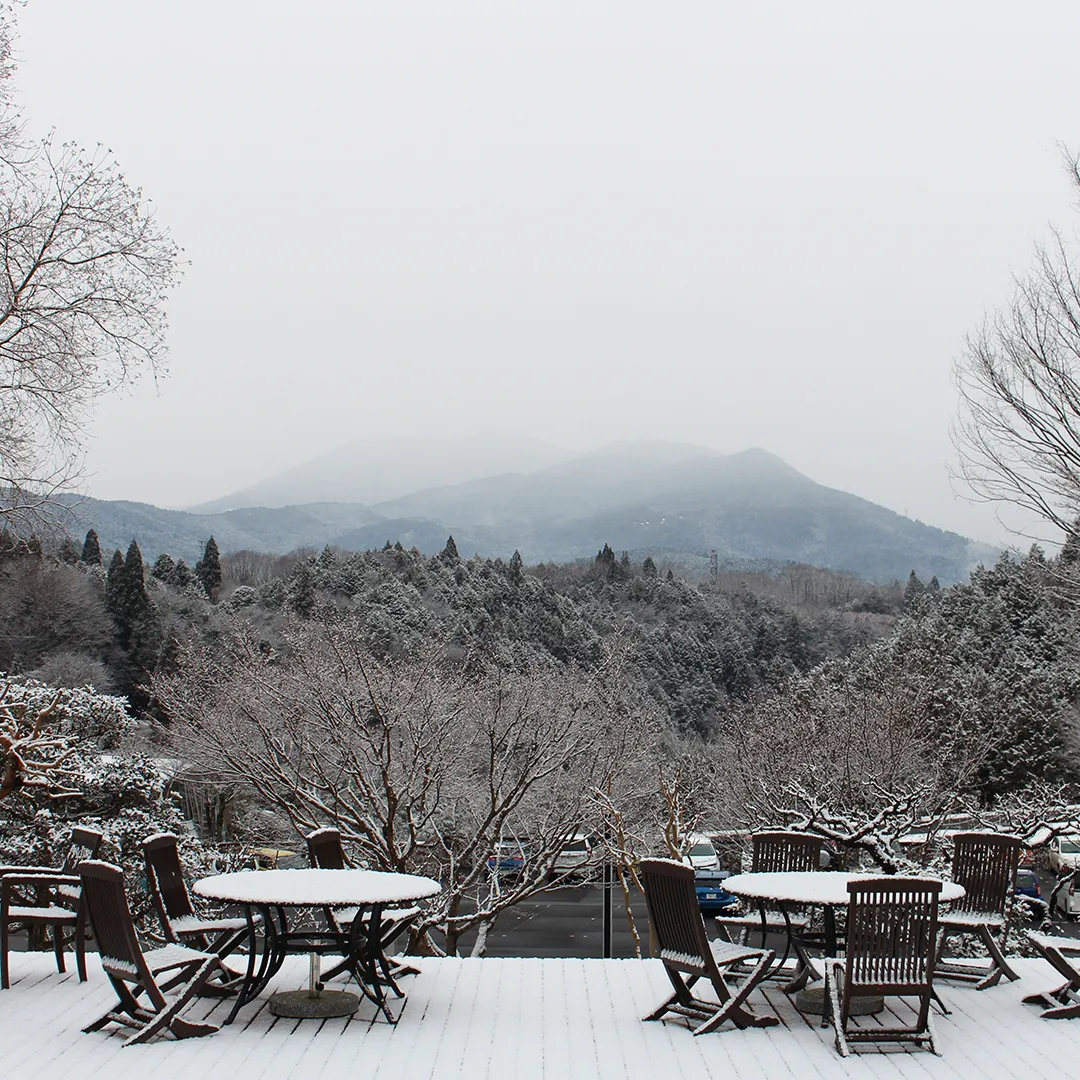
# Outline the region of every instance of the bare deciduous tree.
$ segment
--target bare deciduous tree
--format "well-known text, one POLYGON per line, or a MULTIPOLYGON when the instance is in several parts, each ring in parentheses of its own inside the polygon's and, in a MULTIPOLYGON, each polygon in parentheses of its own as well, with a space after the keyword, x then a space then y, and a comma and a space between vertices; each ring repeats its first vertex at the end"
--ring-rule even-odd
POLYGON ((11 695, 11 683, 5 682, 0 685, 0 800, 20 790, 41 789, 56 797, 75 794, 65 782, 64 764, 74 751, 75 739, 57 731, 53 718, 60 700, 58 693, 48 705, 40 707, 20 695, 11 695))
POLYGON ((522 676, 492 671, 471 673, 445 663, 436 651, 422 660, 377 661, 364 651, 359 625, 346 621, 328 628, 296 622, 287 627, 282 651, 267 650, 243 624, 235 623, 225 663, 201 649, 183 649, 177 673, 154 684, 158 699, 171 715, 176 749, 205 777, 252 792, 260 805, 286 815, 301 833, 333 823, 368 865, 381 870, 427 874, 441 881, 444 890, 415 927, 414 946, 431 948, 430 931, 439 930, 448 952, 455 953, 462 933, 478 930, 474 952, 483 951, 487 931, 499 912, 549 884, 557 855, 574 833, 593 830, 597 792, 610 788, 630 760, 649 750, 636 713, 622 705, 610 670, 592 677, 549 671, 522 676), (520 872, 507 876, 489 861, 500 839, 524 837, 528 855, 520 872))
POLYGON ((57 143, 51 135, 37 142, 27 135, 11 90, 13 17, 10 4, 0 5, 0 521, 36 517, 53 505, 53 497, 79 477, 85 417, 98 396, 126 384, 143 371, 161 372, 165 349, 165 298, 178 276, 178 248, 156 221, 140 189, 130 185, 107 148, 87 152, 72 143, 57 143))
MULTIPOLYGON (((960 474, 977 497, 994 502, 1011 503, 1033 513, 1068 534, 1075 532, 1080 506, 1080 268, 1076 244, 1057 231, 1051 243, 1037 247, 1033 271, 1017 281, 1011 306, 989 317, 978 331, 970 335, 954 371, 961 401, 952 436, 959 455, 960 474)), ((1075 190, 1080 196, 1080 158, 1069 156, 1066 164, 1075 190)))

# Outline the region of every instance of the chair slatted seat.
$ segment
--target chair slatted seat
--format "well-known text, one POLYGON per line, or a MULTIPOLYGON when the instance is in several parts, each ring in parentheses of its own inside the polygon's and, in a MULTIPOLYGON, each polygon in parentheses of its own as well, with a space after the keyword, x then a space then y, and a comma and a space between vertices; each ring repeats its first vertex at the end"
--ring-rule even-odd
POLYGON ((148 886, 166 942, 196 948, 224 959, 246 941, 250 930, 246 918, 211 914, 203 915, 195 910, 184 879, 176 835, 169 833, 160 833, 146 838, 142 845, 148 886))
POLYGON ((1004 936, 1007 920, 1007 910, 1013 895, 1020 853, 1025 845, 1020 838, 1003 834, 970 832, 956 834, 953 838, 952 880, 965 888, 965 895, 940 916, 940 936, 937 949, 939 977, 971 982, 980 990, 996 985, 1003 976, 1013 981, 1020 978, 1007 963, 997 938, 1004 936), (989 965, 980 968, 944 961, 946 941, 953 935, 975 936, 982 942, 989 956, 989 965))
POLYGON ((850 882, 845 958, 826 958, 826 1010, 823 1023, 833 1022, 837 1051, 847 1057, 852 1043, 908 1042, 922 1044, 935 1053, 931 1003, 934 997, 933 978, 941 881, 931 879, 889 877, 850 882), (851 1004, 856 997, 887 995, 918 998, 915 1023, 905 1026, 868 1025, 860 1028, 851 1026, 851 1004))
POLYGON ((184 1020, 178 1014, 202 989, 210 977, 224 971, 220 957, 171 943, 160 949, 143 952, 138 940, 127 901, 121 867, 91 860, 81 863, 80 872, 83 894, 98 944, 102 967, 117 994, 118 1004, 82 1030, 87 1033, 99 1030, 111 1022, 136 1028, 124 1045, 145 1042, 159 1033, 169 1032, 178 1039, 207 1035, 219 1030, 215 1025, 184 1020), (170 1000, 169 991, 177 991, 170 1000))
POLYGON ((67 944, 72 945, 80 981, 86 981, 85 943, 86 939, 86 916, 81 897, 81 883, 76 871, 82 862, 95 857, 104 839, 100 831, 76 826, 72 830, 63 864, 60 868, 0 866, 0 988, 7 989, 10 985, 8 957, 11 927, 38 928, 51 931, 58 972, 66 971, 64 951, 67 944))
POLYGON ((772 950, 751 948, 724 941, 709 942, 698 906, 692 868, 672 860, 644 860, 637 868, 645 894, 657 952, 675 992, 644 1019, 651 1022, 672 1013, 700 1022, 692 1031, 695 1036, 713 1031, 729 1019, 739 1028, 769 1026, 779 1023, 776 1017, 754 1013, 746 1003, 748 997, 766 975, 775 956, 772 950), (721 969, 753 965, 736 992, 725 980, 721 969), (692 988, 702 978, 709 980, 717 1000, 713 1001, 695 996, 692 988))

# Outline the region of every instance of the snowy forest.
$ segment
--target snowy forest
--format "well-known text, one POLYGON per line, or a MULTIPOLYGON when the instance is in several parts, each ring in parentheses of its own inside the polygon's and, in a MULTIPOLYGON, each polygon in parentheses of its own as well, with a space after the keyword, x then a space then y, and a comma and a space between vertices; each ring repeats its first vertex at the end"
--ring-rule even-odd
MULTIPOLYGON (((476 950, 501 909, 562 880, 552 865, 566 838, 583 831, 601 839, 594 857, 612 859, 628 896, 636 860, 649 853, 681 854, 691 835, 787 824, 819 832, 844 861, 896 871, 912 865, 897 836, 965 819, 1018 829, 1035 845, 1068 826, 1080 764, 1076 639, 1080 592, 1080 544, 1048 559, 1038 548, 974 572, 969 583, 944 589, 915 577, 886 587, 795 564, 776 574, 724 574, 691 583, 649 558, 638 564, 605 546, 591 562, 525 567, 520 559, 461 558, 451 537, 438 557, 395 545, 364 553, 220 554, 212 537, 194 568, 165 554, 145 567, 138 547, 103 553, 93 532, 50 551, 5 536, 0 564, 0 657, 6 798, 0 800, 6 862, 49 862, 76 821, 99 821, 123 861, 136 867, 142 837, 165 828, 180 832, 192 866, 231 865, 260 844, 296 849, 298 834, 329 823, 341 828, 356 859, 376 868, 431 874, 446 888, 414 930, 414 947, 456 951, 462 934, 478 930, 476 950), (505 837, 526 838, 532 856, 512 878, 492 872, 487 859, 505 837)), ((918 858, 940 858, 931 844, 918 858)))

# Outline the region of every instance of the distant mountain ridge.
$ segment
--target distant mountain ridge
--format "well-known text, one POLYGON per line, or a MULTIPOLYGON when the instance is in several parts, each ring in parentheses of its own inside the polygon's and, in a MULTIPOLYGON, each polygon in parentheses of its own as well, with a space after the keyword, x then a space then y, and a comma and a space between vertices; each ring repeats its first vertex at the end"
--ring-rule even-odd
MULTIPOLYGON (((278 507, 240 507, 214 512, 207 503, 201 512, 161 510, 147 504, 88 500, 73 508, 81 527, 95 527, 104 546, 125 547, 136 536, 148 559, 164 551, 190 560, 199 556, 206 538, 213 533, 223 552, 248 548, 272 553, 328 545, 353 550, 381 547, 388 540, 429 553, 440 551, 451 532, 462 555, 509 556, 516 548, 529 563, 591 557, 607 542, 618 551, 683 555, 700 566, 714 548, 722 565, 771 565, 794 561, 854 572, 875 581, 906 577, 912 568, 925 580, 936 575, 943 585, 963 579, 972 565, 997 558, 997 549, 915 521, 861 498, 817 484, 774 455, 758 448, 727 455, 694 445, 665 442, 623 442, 568 459, 555 460, 529 471, 503 472, 419 489, 369 505, 342 500, 313 501, 278 507)), ((530 447, 523 442, 523 454, 559 458, 542 445, 530 447)), ((460 470, 469 454, 447 454, 449 471, 460 470)), ((383 488, 400 487, 405 481, 386 472, 383 488)), ((369 467, 362 482, 370 485, 377 469, 369 467)), ((501 454, 500 465, 514 455, 501 454)))

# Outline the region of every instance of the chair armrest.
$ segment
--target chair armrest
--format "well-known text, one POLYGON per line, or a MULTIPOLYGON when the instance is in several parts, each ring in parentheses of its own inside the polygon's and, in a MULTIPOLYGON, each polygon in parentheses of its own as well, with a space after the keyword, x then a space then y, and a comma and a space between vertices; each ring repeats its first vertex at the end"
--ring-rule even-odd
POLYGON ((0 865, 0 878, 12 874, 58 875, 63 873, 62 869, 54 867, 50 867, 31 865, 0 865))
POLYGON ((11 892, 20 887, 35 886, 54 889, 58 886, 63 885, 81 886, 81 880, 78 876, 56 873, 33 873, 5 874, 1 880, 3 901, 6 903, 11 892))

